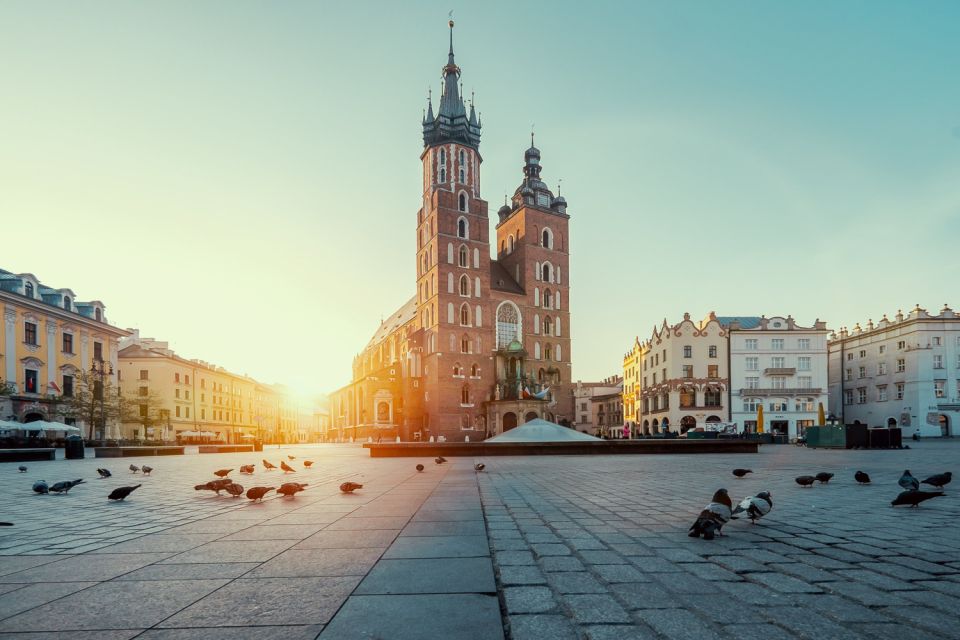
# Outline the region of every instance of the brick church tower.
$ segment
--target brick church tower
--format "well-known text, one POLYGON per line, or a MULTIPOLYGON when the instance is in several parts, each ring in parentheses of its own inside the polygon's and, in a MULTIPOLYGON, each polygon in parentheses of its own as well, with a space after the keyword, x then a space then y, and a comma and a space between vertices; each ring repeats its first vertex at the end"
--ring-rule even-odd
POLYGON ((486 202, 480 196, 480 168, 482 160, 479 151, 481 125, 476 116, 472 99, 468 112, 458 88, 461 71, 455 62, 453 47, 453 24, 451 20, 448 60, 443 69, 443 90, 435 116, 431 99, 423 123, 423 199, 417 222, 417 314, 424 354, 422 364, 424 427, 432 433, 476 429, 482 435, 485 431, 483 406, 493 375, 489 352, 493 345, 492 319, 488 295, 490 267, 489 227, 486 202))

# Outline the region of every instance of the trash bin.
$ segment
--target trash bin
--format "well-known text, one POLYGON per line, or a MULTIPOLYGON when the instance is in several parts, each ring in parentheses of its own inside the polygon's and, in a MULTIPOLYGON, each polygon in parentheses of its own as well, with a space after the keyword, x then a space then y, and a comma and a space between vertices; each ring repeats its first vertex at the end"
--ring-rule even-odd
POLYGON ((77 435, 70 435, 65 440, 65 459, 83 459, 85 455, 85 448, 83 438, 77 435))
POLYGON ((263 450, 263 441, 259 440, 255 440, 253 444, 254 444, 254 451, 257 452, 262 452, 263 450))

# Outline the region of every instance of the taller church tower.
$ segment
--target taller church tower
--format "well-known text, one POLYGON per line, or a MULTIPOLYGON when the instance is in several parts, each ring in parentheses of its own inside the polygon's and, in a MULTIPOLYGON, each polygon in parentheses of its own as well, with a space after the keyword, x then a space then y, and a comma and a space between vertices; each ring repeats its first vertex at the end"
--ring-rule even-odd
POLYGON ((480 196, 480 168, 482 161, 479 151, 481 127, 471 99, 468 111, 461 94, 459 83, 461 71, 455 62, 453 46, 453 21, 449 21, 450 45, 447 64, 442 69, 443 89, 436 115, 430 98, 422 125, 424 146, 421 156, 423 171, 422 206, 417 215, 417 323, 422 332, 423 360, 422 370, 424 426, 430 435, 451 434, 476 429, 481 439, 485 431, 484 403, 493 377, 493 365, 489 354, 493 346, 492 316, 489 301, 490 259, 488 205, 480 196))

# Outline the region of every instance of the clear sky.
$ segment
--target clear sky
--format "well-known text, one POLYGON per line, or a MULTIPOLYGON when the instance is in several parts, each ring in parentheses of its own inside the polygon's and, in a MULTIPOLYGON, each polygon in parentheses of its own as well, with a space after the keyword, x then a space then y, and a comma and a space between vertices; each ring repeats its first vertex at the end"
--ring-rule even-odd
POLYGON ((517 185, 533 122, 548 184, 562 178, 571 217, 571 300, 574 377, 587 380, 617 373, 634 336, 648 337, 655 323, 683 315, 792 315, 804 325, 820 317, 833 329, 920 305, 960 307, 960 2, 689 2, 417 3, 193 1, 48 3, 5 1, 0 11, 0 269, 35 273, 44 283, 105 301, 110 321, 168 342, 180 353, 301 389, 329 390, 349 380, 351 360, 386 316, 414 293, 416 213, 420 195, 420 122, 428 85, 438 89, 447 46, 447 11, 454 8, 457 62, 483 116, 483 188, 492 212, 517 185))

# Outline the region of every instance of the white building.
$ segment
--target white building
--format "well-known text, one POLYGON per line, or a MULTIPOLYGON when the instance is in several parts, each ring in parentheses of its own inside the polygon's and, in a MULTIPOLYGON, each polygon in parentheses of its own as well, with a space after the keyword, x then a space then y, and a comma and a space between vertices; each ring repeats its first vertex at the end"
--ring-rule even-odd
POLYGON ((850 332, 844 327, 829 340, 829 384, 831 405, 835 414, 848 424, 859 422, 872 427, 901 427, 905 438, 916 434, 925 437, 957 435, 960 424, 960 316, 945 305, 938 315, 931 315, 917 305, 907 316, 899 312, 892 321, 885 316, 875 325, 871 319, 863 329, 858 323, 850 332))
MULTIPOLYGON (((622 399, 623 381, 620 376, 612 376, 600 382, 583 382, 578 380, 572 391, 574 399, 574 420, 573 427, 578 431, 592 435, 596 434, 602 425, 598 422, 597 409, 595 399, 604 398, 615 396, 622 399)), ((603 411, 605 423, 612 418, 613 412, 603 411)))
POLYGON ((805 428, 816 424, 820 403, 824 409, 825 415, 829 414, 827 329, 825 323, 817 320, 812 327, 799 327, 792 317, 718 317, 721 324, 729 329, 730 389, 731 420, 742 429, 753 432, 757 430, 757 408, 762 404, 764 411, 764 432, 785 434, 792 439, 803 435, 805 428))

